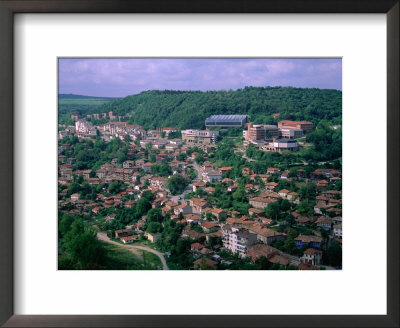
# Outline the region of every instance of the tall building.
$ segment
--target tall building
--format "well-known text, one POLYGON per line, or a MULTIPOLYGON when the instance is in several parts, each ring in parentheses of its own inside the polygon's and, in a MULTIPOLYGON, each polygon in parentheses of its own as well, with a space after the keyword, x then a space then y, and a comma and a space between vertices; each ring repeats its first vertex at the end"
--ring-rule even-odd
POLYGON ((247 133, 245 134, 244 135, 246 139, 251 141, 260 140, 265 140, 272 137, 278 137, 280 132, 276 125, 253 125, 252 123, 248 123, 247 127, 248 125, 247 133))
POLYGON ((242 257, 246 257, 248 247, 257 243, 257 235, 246 230, 236 228, 230 225, 225 225, 222 229, 222 240, 224 248, 231 250, 234 253, 238 253, 242 257))
POLYGON ((205 120, 205 126, 208 127, 236 127, 243 128, 245 125, 247 121, 247 115, 238 115, 235 114, 231 115, 213 115, 209 117, 205 120))

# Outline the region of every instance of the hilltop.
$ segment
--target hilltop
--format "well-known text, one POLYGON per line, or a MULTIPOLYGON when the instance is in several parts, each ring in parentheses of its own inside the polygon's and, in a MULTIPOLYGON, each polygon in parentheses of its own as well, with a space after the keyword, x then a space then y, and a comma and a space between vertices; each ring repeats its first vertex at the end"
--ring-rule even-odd
POLYGON ((129 114, 130 118, 129 122, 133 124, 139 124, 146 128, 154 128, 162 126, 171 126, 181 128, 203 128, 205 118, 214 114, 249 114, 249 120, 259 124, 273 124, 282 119, 307 120, 316 124, 321 120, 327 120, 334 124, 341 124, 342 114, 342 91, 328 89, 281 87, 247 87, 233 91, 173 91, 169 90, 159 91, 149 91, 104 103, 95 109, 99 112, 106 112, 112 110, 121 116, 129 114), (279 117, 273 115, 279 112, 279 117))

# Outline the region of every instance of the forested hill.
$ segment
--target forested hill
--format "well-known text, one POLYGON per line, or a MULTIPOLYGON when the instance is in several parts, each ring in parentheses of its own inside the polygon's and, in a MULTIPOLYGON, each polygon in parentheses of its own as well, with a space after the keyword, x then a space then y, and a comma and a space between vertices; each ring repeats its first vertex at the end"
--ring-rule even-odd
POLYGON ((120 115, 130 114, 129 122, 142 125, 146 128, 153 128, 167 126, 182 128, 204 128, 204 119, 213 114, 249 114, 249 120, 257 124, 272 124, 281 119, 306 120, 316 123, 325 118, 333 124, 341 124, 342 108, 342 91, 327 89, 312 89, 285 87, 247 87, 235 91, 209 91, 205 92, 197 91, 148 91, 103 104, 98 108, 100 112, 114 110, 120 115), (273 117, 274 112, 280 114, 278 118, 273 117))
POLYGON ((59 94, 58 97, 60 99, 99 99, 110 100, 117 99, 119 98, 113 97, 105 97, 89 96, 73 94, 59 94))

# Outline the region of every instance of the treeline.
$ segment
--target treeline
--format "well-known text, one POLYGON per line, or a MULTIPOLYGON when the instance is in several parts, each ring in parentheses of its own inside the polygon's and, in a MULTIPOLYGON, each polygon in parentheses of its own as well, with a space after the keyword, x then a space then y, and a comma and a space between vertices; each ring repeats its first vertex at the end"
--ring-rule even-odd
POLYGON ((341 124, 342 114, 342 91, 327 89, 311 89, 287 87, 247 87, 234 91, 209 91, 205 92, 197 91, 148 91, 103 104, 98 108, 102 112, 113 110, 120 115, 131 114, 130 123, 137 124, 153 129, 162 126, 171 126, 181 128, 204 128, 204 119, 213 114, 248 114, 250 121, 260 124, 273 124, 282 119, 307 120, 316 124, 322 120, 326 120, 333 124, 341 124), (280 113, 279 117, 273 117, 274 113, 280 113))

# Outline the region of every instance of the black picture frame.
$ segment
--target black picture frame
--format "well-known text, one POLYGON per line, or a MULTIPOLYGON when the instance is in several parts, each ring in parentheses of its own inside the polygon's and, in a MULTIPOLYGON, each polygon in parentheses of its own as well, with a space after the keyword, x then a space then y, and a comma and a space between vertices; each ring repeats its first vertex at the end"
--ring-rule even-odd
POLYGON ((273 0, 269 1, 251 0, 204 0, 200 1, 170 0, 94 0, 90 1, 76 0, 29 0, 25 1, 13 0, 0 0, 0 147, 1 151, 0 162, 0 300, 0 324, 6 327, 171 327, 336 327, 399 327, 399 170, 399 44, 399 0, 273 0), (372 315, 368 316, 350 315, 320 315, 290 316, 270 315, 234 316, 220 315, 206 316, 200 315, 136 316, 40 315, 14 315, 13 280, 13 232, 13 209, 14 205, 13 186, 14 165, 13 156, 13 16, 17 13, 384 13, 387 17, 387 247, 387 315, 372 315))

